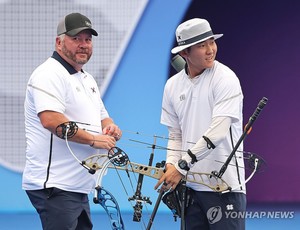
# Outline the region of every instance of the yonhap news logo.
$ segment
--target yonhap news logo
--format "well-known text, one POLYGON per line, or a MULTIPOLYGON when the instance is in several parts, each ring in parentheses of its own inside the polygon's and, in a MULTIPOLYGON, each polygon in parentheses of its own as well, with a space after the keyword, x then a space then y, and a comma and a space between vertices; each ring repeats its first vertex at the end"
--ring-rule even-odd
POLYGON ((211 207, 207 212, 206 216, 207 216, 208 221, 210 224, 214 224, 225 218, 226 219, 265 219, 263 218, 270 219, 292 219, 296 216, 294 211, 234 211, 233 205, 228 206, 227 204, 226 211, 222 211, 222 207, 218 206, 211 207))
POLYGON ((207 218, 209 223, 212 224, 213 224, 221 220, 223 215, 222 214, 222 208, 219 206, 214 206, 216 207, 211 207, 207 212, 207 218))
POLYGON ((248 211, 244 212, 234 211, 226 211, 225 214, 225 218, 230 218, 234 219, 236 218, 255 219, 261 219, 265 218, 270 219, 293 219, 295 216, 295 212, 293 211, 248 211))

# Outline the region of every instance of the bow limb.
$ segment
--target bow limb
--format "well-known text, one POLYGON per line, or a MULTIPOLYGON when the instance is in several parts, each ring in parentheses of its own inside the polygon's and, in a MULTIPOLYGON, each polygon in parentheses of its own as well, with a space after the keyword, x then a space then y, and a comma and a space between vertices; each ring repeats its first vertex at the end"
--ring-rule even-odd
POLYGON ((249 176, 245 181, 245 184, 249 182, 257 171, 259 166, 260 159, 256 158, 254 160, 254 167, 252 172, 249 176))
MULTIPOLYGON (((245 181, 245 184, 247 184, 252 178, 260 168, 261 164, 265 164, 264 160, 256 155, 252 154, 248 160, 249 160, 249 166, 252 170, 252 171, 248 177, 245 181)), ((242 186, 244 185, 240 184, 234 188, 230 189, 233 190, 235 190, 241 187, 242 186)), ((230 191, 224 191, 221 193, 225 193, 230 191)))
POLYGON ((107 214, 110 220, 111 226, 113 230, 123 230, 125 229, 123 219, 122 220, 120 209, 118 204, 115 198, 109 191, 105 189, 101 186, 98 186, 94 189, 96 190, 94 200, 93 198, 94 203, 98 203, 103 207, 107 214))
POLYGON ((216 192, 232 191, 231 190, 231 188, 223 179, 216 176, 210 173, 204 173, 190 172, 190 170, 187 174, 186 179, 186 181, 200 184, 204 185, 208 187, 212 190, 216 192))
POLYGON ((118 155, 114 157, 113 156, 110 160, 106 155, 106 159, 104 159, 104 163, 102 168, 99 173, 97 180, 97 185, 95 189, 93 201, 97 204, 97 203, 101 205, 104 209, 109 217, 112 229, 113 230, 124 230, 125 228, 118 203, 114 196, 107 190, 102 187, 102 179, 105 174, 106 174, 107 168, 112 162, 113 161, 117 159, 119 159, 123 156, 118 155))

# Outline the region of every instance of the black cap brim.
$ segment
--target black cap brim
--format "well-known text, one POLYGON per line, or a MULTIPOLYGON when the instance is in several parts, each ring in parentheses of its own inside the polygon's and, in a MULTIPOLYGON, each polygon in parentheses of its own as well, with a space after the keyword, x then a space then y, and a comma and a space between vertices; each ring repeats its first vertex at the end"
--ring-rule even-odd
POLYGON ((69 31, 64 34, 67 34, 69 36, 74 36, 81 32, 81 31, 86 30, 90 30, 92 35, 97 36, 98 36, 98 33, 93 29, 89 27, 80 27, 82 28, 77 28, 69 31))

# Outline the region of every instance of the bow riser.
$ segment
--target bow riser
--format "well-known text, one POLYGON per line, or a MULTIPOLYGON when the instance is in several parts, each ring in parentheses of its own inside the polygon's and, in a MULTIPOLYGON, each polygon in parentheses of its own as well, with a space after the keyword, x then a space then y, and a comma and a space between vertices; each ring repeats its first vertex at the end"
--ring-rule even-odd
MULTIPOLYGON (((112 168, 120 170, 125 170, 130 172, 137 173, 151 177, 151 178, 160 179, 161 177, 164 173, 162 168, 158 168, 151 166, 136 163, 132 162, 128 162, 126 165, 122 166, 115 166, 111 164, 107 168, 112 168)), ((98 170, 103 168, 103 164, 108 161, 108 159, 107 155, 103 154, 98 154, 100 155, 94 155, 90 157, 83 161, 83 164, 95 170, 98 170)))
MULTIPOLYGON (((203 185, 208 187, 212 190, 216 192, 222 192, 231 190, 231 188, 223 179, 209 173, 201 173, 193 172, 189 171, 185 179, 187 182, 191 182, 203 185)), ((163 168, 158 168, 151 166, 136 163, 132 162, 128 162, 125 166, 114 166, 113 164, 109 164, 106 168, 112 168, 120 170, 125 170, 130 172, 142 174, 158 180, 163 176, 164 172, 163 168)), ((102 169, 104 164, 108 161, 107 155, 103 154, 94 155, 84 160, 82 164, 86 165, 88 167, 92 168, 93 170, 97 170, 102 169)))

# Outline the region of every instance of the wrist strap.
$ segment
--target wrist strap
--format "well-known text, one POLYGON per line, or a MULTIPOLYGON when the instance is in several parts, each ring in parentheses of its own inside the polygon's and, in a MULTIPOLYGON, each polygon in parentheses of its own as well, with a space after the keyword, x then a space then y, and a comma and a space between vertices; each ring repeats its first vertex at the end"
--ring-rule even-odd
POLYGON ((93 138, 93 143, 89 146, 93 147, 95 143, 95 136, 93 135, 92 134, 93 138))
POLYGON ((210 149, 212 148, 213 149, 216 147, 211 141, 208 137, 204 136, 203 137, 204 139, 207 143, 207 148, 210 149))
POLYGON ((189 148, 187 152, 188 154, 191 158, 192 159, 191 164, 195 164, 193 163, 197 162, 197 160, 195 154, 192 153, 190 149, 189 148))

